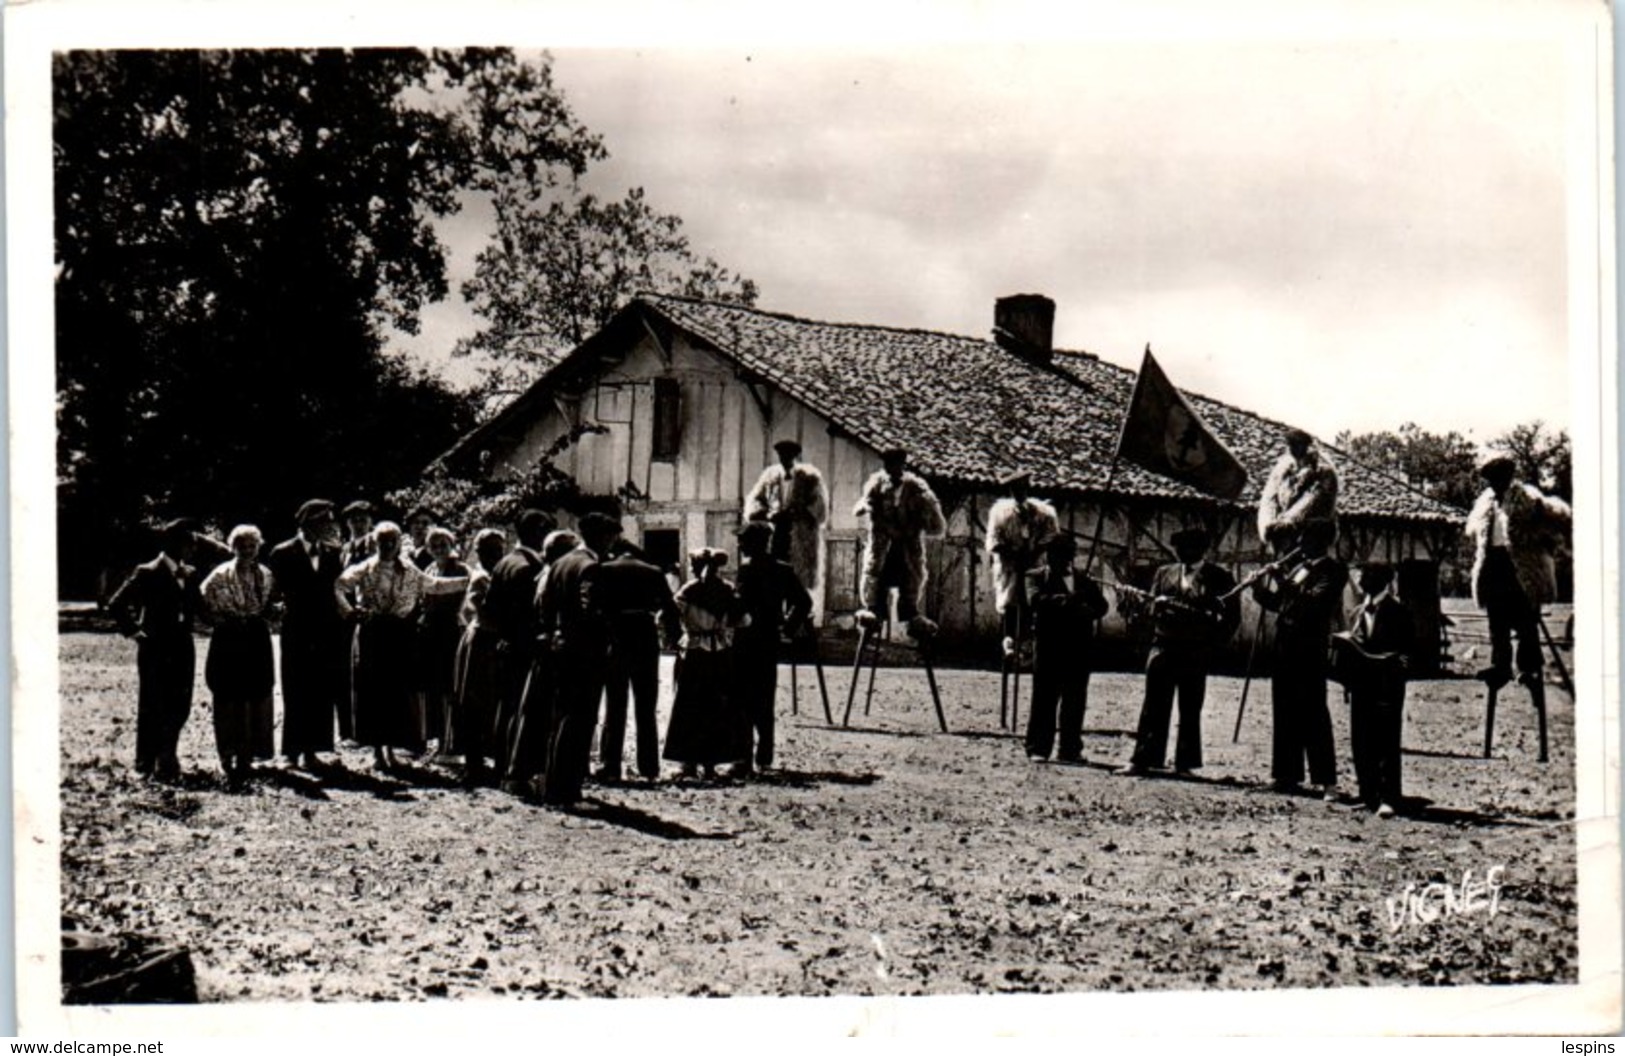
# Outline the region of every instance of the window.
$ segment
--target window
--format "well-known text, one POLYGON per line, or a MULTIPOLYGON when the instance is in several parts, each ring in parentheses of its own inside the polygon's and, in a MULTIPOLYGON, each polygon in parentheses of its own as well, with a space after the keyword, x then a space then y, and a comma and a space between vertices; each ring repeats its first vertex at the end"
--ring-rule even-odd
POLYGON ((654 379, 653 433, 651 458, 655 460, 668 461, 674 460, 678 453, 682 429, 681 414, 681 389, 678 379, 662 377, 654 379))

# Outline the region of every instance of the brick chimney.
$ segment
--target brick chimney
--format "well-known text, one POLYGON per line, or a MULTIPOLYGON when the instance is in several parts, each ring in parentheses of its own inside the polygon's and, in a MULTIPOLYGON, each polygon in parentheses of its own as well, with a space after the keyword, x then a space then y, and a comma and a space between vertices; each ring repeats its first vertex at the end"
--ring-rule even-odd
POLYGON ((1053 359, 1053 325, 1056 303, 1046 296, 1035 294, 1016 294, 996 299, 994 337, 1000 347, 1035 362, 1048 364, 1053 359))

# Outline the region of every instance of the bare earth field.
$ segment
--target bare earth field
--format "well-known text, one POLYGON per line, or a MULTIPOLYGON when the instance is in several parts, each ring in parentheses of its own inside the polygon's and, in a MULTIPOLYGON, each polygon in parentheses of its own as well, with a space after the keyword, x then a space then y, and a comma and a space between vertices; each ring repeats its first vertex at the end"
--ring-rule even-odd
MULTIPOLYGON (((1229 743, 1240 680, 1211 680, 1204 729, 1208 765, 1199 780, 1119 778, 1107 772, 1129 754, 1142 684, 1138 675, 1098 674, 1092 684, 1083 766, 1033 765, 998 723, 998 675, 988 672, 939 673, 951 735, 938 734, 921 671, 881 669, 872 714, 847 731, 826 727, 806 669, 798 716, 790 715, 787 668, 781 668, 779 771, 750 784, 595 787, 578 814, 551 813, 492 790, 458 790, 449 771, 418 767, 405 781, 370 774, 367 752, 344 753, 345 769, 314 776, 270 768, 242 794, 219 784, 204 687, 182 740, 183 788, 143 783, 133 771, 135 647, 112 634, 68 633, 61 638, 62 913, 90 930, 150 932, 191 948, 203 1000, 711 995, 942 994, 1196 988, 1264 988, 1576 981, 1577 940, 1572 701, 1551 687, 1552 763, 1537 764, 1534 716, 1521 691, 1503 694, 1494 760, 1482 760, 1482 690, 1472 682, 1414 683, 1406 721, 1406 783, 1421 815, 1384 821, 1346 807, 1268 793, 1268 681, 1254 684, 1240 745, 1229 743), (1392 925, 1387 900, 1438 881, 1460 888, 1469 869, 1477 896, 1462 914, 1392 925), (1494 866, 1501 888, 1492 896, 1476 887, 1494 866)), ((1346 789, 1352 787, 1346 709, 1335 691, 1333 712, 1346 789)), ((828 670, 838 721, 848 674, 828 670)))

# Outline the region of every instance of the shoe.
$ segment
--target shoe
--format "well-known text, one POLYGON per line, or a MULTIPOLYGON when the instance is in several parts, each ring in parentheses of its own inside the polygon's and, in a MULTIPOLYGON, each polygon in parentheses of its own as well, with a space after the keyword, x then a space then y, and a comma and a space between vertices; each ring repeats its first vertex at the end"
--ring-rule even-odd
POLYGON ((872 629, 878 626, 880 622, 879 616, 872 611, 867 609, 863 609, 858 611, 855 615, 855 621, 858 627, 865 629, 872 629))
POLYGON ((1491 690, 1497 690, 1503 687, 1511 681, 1512 677, 1511 671, 1505 668, 1492 666, 1479 670, 1475 677, 1486 684, 1491 690))
POLYGON ((1056 758, 1057 763, 1078 765, 1082 763, 1082 758, 1081 753, 1059 753, 1056 758))
POLYGON ((1324 802, 1331 803, 1339 802, 1340 796, 1338 785, 1334 782, 1324 786, 1322 789, 1322 798, 1324 802))
POLYGON ((1280 794, 1289 795, 1296 795, 1302 792, 1302 786, 1296 782, 1277 781, 1270 782, 1270 791, 1280 794))
POLYGON ((1386 803, 1381 803, 1375 812, 1377 817, 1385 819, 1394 817, 1397 813, 1394 807, 1386 803))
POLYGON ((613 785, 622 783, 623 778, 620 768, 613 769, 605 767, 597 769, 592 775, 594 780, 600 783, 613 785))
POLYGON ((938 623, 924 616, 916 616, 909 621, 907 627, 907 634, 917 641, 927 641, 935 637, 939 630, 938 623))
POLYGON ((1046 755, 1042 755, 1035 753, 1028 753, 1027 758, 1029 762, 1036 763, 1043 763, 1048 762, 1048 758, 1046 755))
POLYGON ((1131 762, 1116 769, 1113 773, 1119 776, 1142 776, 1147 773, 1147 768, 1131 762))
POLYGON ((1517 679, 1518 683, 1533 692, 1544 688, 1544 681, 1542 673, 1538 672, 1522 672, 1517 679))
POLYGON ((1176 765, 1173 772, 1176 777, 1185 778, 1190 778, 1193 774, 1193 768, 1176 765))

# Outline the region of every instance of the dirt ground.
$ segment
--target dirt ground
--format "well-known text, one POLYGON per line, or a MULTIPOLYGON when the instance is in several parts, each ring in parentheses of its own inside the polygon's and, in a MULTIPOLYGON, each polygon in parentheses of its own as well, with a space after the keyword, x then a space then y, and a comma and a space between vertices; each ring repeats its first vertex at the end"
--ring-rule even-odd
MULTIPOLYGON (((490 789, 462 792, 444 769, 417 768, 403 781, 370 774, 367 752, 344 752, 345 769, 313 776, 270 768, 243 793, 227 793, 217 777, 206 692, 200 684, 181 750, 189 775, 178 789, 141 782, 133 771, 134 645, 112 634, 68 633, 62 636, 62 913, 88 929, 157 933, 192 949, 203 1000, 714 995, 932 994, 1576 981, 1577 940, 1572 701, 1551 688, 1552 762, 1537 764, 1534 715, 1521 691, 1504 694, 1494 759, 1482 760, 1482 694, 1475 682, 1414 683, 1406 720, 1406 785, 1421 814, 1384 821, 1352 808, 1268 793, 1269 683, 1254 684, 1239 745, 1230 743, 1240 681, 1213 679, 1203 723, 1208 764, 1197 780, 1119 778, 1108 771, 1128 757, 1143 682, 1137 675, 1098 674, 1092 683, 1083 766, 1033 765, 999 724, 997 673, 943 670, 939 676, 951 734, 938 733, 921 671, 881 669, 869 717, 858 703, 850 730, 827 727, 805 668, 798 716, 790 713, 787 668, 781 668, 779 771, 750 784, 593 787, 579 814, 551 813, 490 789), (1448 914, 1435 888, 1420 919, 1390 921, 1407 887, 1449 882, 1459 897, 1467 870, 1474 890, 1448 914), (1498 891, 1477 888, 1495 866, 1498 891)), ((1346 710, 1335 691, 1333 714, 1346 787, 1352 787, 1346 710)), ((848 673, 828 670, 838 722, 848 673)))

